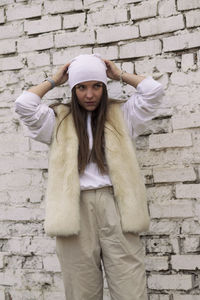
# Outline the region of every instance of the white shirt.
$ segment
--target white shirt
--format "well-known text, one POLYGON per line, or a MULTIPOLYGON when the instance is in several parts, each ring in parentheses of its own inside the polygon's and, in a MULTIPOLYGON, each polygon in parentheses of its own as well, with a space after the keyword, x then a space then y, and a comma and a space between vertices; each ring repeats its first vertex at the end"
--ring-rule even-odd
MULTIPOLYGON (((145 123, 155 117, 157 113, 157 109, 160 105, 163 93, 162 85, 151 77, 147 77, 138 84, 135 93, 126 102, 121 105, 121 108, 131 136, 135 138, 145 130, 147 126, 145 123)), ((19 115, 22 121, 28 128, 28 136, 36 140, 47 144, 51 143, 55 121, 55 115, 53 109, 42 102, 40 97, 33 93, 25 91, 15 100, 15 110, 19 115)), ((96 164, 90 161, 86 167, 83 174, 80 177, 80 182, 81 190, 92 189, 112 185, 108 174, 103 175, 100 173, 96 164)), ((93 141, 91 126, 91 113, 88 113, 87 124, 87 128, 89 140, 89 148, 92 149, 93 141)))

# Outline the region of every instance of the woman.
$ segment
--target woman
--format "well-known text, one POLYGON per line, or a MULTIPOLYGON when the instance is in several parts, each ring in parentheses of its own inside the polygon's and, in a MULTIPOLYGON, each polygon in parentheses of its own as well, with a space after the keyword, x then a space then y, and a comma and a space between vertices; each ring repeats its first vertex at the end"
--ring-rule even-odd
POLYGON ((66 297, 69 300, 103 300, 103 283, 101 261, 103 264, 112 300, 147 300, 145 276, 144 260, 139 233, 148 229, 149 221, 144 185, 140 173, 130 135, 136 137, 144 127, 144 123, 154 117, 163 93, 162 85, 149 77, 140 76, 123 72, 112 62, 108 60, 102 60, 98 55, 80 55, 59 69, 53 77, 23 93, 16 101, 16 111, 30 131, 30 137, 50 145, 49 174, 46 198, 46 207, 45 230, 48 235, 56 237, 56 248, 62 271, 66 297), (41 103, 41 99, 50 89, 63 83, 68 80, 72 93, 72 99, 70 104, 66 105, 62 104, 49 107, 41 103), (127 102, 115 101, 107 98, 107 77, 122 81, 135 87, 137 91, 127 102))

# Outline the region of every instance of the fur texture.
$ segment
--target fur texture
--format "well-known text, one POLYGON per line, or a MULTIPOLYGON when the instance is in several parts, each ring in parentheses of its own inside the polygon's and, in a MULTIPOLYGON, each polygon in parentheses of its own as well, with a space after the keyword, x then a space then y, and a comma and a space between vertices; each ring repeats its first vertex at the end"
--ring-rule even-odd
MULTIPOLYGON (((68 107, 64 105, 59 105, 56 109, 57 116, 53 139, 50 152, 49 163, 49 174, 46 198, 46 207, 45 230, 48 235, 53 236, 67 236, 80 233, 80 213, 79 209, 80 193, 80 188, 77 157, 78 153, 78 141, 71 113, 63 122, 58 131, 58 135, 56 140, 56 131, 59 123, 68 111, 68 107)), ((111 101, 108 108, 107 120, 105 126, 105 150, 109 173, 114 188, 114 192, 118 205, 121 217, 122 228, 124 232, 130 232, 139 233, 148 230, 150 220, 148 213, 145 187, 140 172, 133 144, 128 134, 120 107, 120 103, 111 101)))

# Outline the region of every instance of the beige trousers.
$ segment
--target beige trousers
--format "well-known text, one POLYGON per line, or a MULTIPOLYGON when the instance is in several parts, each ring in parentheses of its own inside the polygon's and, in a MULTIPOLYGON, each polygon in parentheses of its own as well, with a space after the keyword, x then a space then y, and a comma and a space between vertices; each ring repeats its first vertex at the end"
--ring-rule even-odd
POLYGON ((100 189, 83 191, 81 193, 80 205, 81 219, 81 230, 79 236, 61 237, 57 237, 56 242, 56 249, 62 271, 66 297, 67 300, 103 300, 103 280, 101 262, 103 263, 110 293, 112 300, 147 300, 146 285, 143 250, 139 236, 131 233, 123 233, 121 228, 119 212, 113 193, 112 187, 105 187, 100 189))

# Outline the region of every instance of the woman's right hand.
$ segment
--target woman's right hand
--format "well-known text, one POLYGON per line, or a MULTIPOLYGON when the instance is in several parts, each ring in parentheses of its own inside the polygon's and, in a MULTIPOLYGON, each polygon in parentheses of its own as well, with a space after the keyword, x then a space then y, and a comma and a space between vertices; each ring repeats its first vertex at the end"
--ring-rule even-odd
POLYGON ((71 63, 68 63, 66 64, 58 69, 58 70, 52 78, 55 82, 56 86, 58 86, 64 83, 68 80, 68 73, 67 75, 68 68, 70 64, 71 63))

